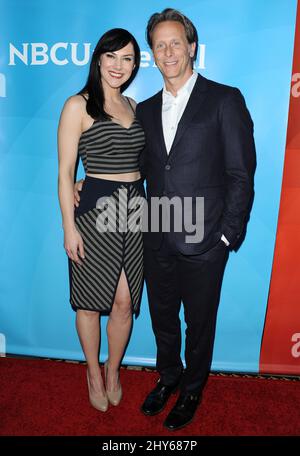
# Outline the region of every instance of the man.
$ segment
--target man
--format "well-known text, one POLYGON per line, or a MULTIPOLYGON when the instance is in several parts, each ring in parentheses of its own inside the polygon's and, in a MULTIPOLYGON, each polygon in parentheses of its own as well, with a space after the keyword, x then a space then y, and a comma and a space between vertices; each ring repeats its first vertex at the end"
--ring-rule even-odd
POLYGON ((144 415, 155 415, 162 411, 172 393, 179 389, 179 397, 163 424, 170 430, 177 430, 190 423, 200 402, 211 364, 217 312, 223 275, 230 249, 235 247, 244 230, 253 197, 253 181, 255 166, 255 149, 253 137, 253 124, 242 95, 238 89, 210 81, 193 71, 198 45, 197 31, 191 21, 178 11, 169 8, 151 16, 147 28, 147 39, 156 63, 164 79, 164 89, 137 106, 137 116, 143 126, 146 136, 146 147, 141 158, 141 170, 146 180, 149 220, 152 216, 151 205, 155 198, 192 198, 193 219, 196 233, 204 227, 202 239, 192 238, 187 229, 177 230, 175 226, 178 216, 176 209, 170 215, 170 229, 166 233, 163 227, 164 219, 159 220, 158 230, 151 230, 151 219, 148 225, 149 231, 144 233, 144 255, 145 275, 151 319, 157 345, 157 369, 161 377, 156 386, 147 396, 141 408, 144 415), (184 371, 181 356, 181 330, 179 314, 182 301, 186 325, 185 357, 186 367, 184 371), (197 217, 197 197, 204 197, 204 219, 197 217))
POLYGON ((152 325, 157 345, 157 369, 161 377, 156 387, 150 392, 142 406, 143 414, 154 415, 163 410, 172 392, 180 388, 179 398, 163 424, 169 429, 175 430, 183 427, 191 421, 198 405, 211 366, 216 319, 223 274, 230 248, 234 247, 243 231, 253 196, 253 179, 255 167, 255 149, 253 137, 253 124, 242 95, 238 89, 212 82, 193 71, 193 63, 196 58, 198 43, 197 32, 190 20, 176 10, 166 9, 161 13, 152 14, 147 27, 147 40, 164 80, 163 90, 137 106, 137 116, 146 132, 146 146, 142 159, 142 170, 146 178, 148 204, 155 197, 204 197, 204 235, 201 242, 187 242, 187 233, 183 230, 177 233, 171 219, 171 232, 148 232, 144 233, 145 247, 145 274, 152 325), (187 325, 185 351, 186 368, 184 372, 180 355, 181 347, 181 333, 179 315, 181 300, 184 306, 185 320, 187 325))

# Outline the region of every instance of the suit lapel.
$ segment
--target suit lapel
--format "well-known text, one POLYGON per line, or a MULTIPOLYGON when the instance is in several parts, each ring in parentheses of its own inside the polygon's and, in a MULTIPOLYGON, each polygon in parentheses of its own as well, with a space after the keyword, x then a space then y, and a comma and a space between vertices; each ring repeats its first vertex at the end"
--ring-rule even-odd
POLYGON ((155 102, 153 114, 154 114, 154 124, 153 122, 154 128, 154 136, 157 138, 160 149, 165 157, 167 157, 168 156, 165 143, 162 124, 162 90, 157 94, 156 98, 157 97, 155 102))
POLYGON ((172 144, 171 149, 169 153, 169 157, 173 152, 175 147, 181 138, 192 119, 201 106, 201 104, 204 100, 206 96, 206 92, 207 88, 206 79, 199 74, 198 73, 198 77, 194 86, 185 109, 179 122, 174 140, 172 144))
POLYGON ((154 130, 154 134, 157 139, 160 149, 165 157, 168 158, 172 154, 175 147, 181 138, 193 117, 196 113, 204 100, 206 96, 207 84, 205 78, 199 74, 185 109, 179 122, 173 143, 172 144, 169 154, 167 152, 164 137, 162 123, 162 90, 157 93, 153 112, 154 116, 153 120, 154 130))

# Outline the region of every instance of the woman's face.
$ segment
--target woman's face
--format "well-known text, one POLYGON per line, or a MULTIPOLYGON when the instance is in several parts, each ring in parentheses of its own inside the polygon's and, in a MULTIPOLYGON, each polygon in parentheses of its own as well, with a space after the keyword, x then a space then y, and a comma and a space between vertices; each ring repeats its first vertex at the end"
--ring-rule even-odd
POLYGON ((133 70, 135 66, 135 57, 134 48, 132 43, 128 43, 125 47, 117 51, 106 52, 100 56, 100 68, 101 78, 103 86, 107 85, 112 88, 118 88, 122 86, 131 76, 133 70))

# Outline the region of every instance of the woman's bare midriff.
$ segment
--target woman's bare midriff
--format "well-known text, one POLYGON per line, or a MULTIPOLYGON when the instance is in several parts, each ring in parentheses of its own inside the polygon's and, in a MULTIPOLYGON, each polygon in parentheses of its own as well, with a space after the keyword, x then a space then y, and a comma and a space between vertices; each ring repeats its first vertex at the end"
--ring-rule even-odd
POLYGON ((138 180, 142 177, 139 171, 135 171, 137 172, 126 173, 112 174, 99 174, 101 173, 93 174, 89 173, 85 175, 101 179, 112 180, 126 182, 130 182, 138 180))

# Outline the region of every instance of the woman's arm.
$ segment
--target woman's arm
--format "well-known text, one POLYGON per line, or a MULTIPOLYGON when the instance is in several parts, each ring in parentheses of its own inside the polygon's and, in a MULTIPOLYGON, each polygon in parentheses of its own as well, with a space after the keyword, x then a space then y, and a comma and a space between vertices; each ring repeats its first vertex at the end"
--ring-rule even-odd
POLYGON ((65 236, 64 245, 69 257, 73 260, 81 264, 78 254, 78 249, 81 257, 84 255, 82 238, 76 228, 74 220, 74 198, 73 194, 74 174, 78 151, 78 144, 82 129, 82 117, 84 100, 78 96, 73 96, 66 101, 61 114, 58 130, 58 159, 59 163, 58 184, 58 189, 59 201, 62 215, 63 227, 65 236))

